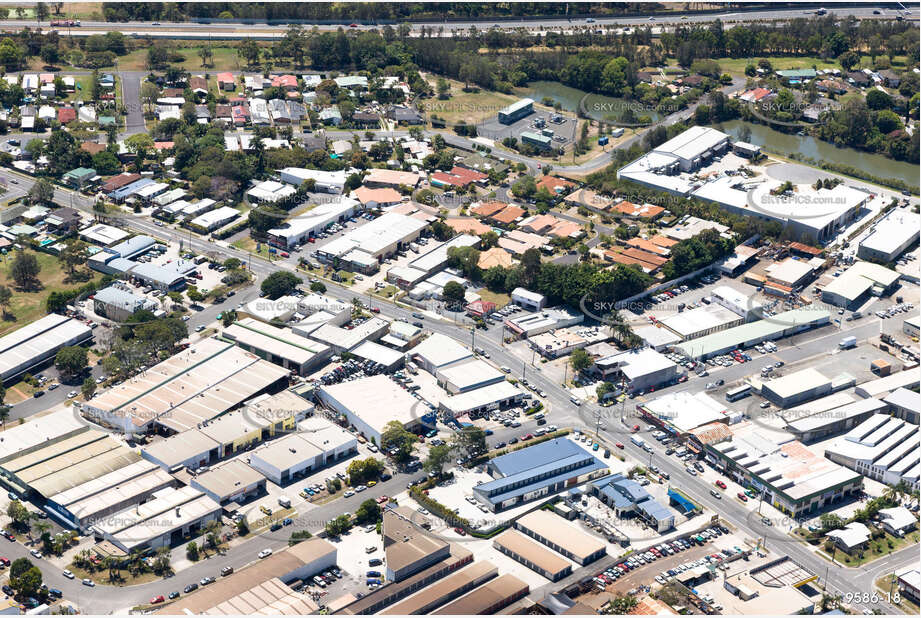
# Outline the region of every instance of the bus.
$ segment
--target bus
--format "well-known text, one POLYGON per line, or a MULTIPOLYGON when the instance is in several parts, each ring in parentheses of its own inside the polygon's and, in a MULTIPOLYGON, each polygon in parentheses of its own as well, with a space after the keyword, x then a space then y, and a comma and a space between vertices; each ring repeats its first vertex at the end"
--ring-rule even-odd
POLYGON ((751 385, 743 385, 730 390, 726 393, 726 397, 727 401, 731 402, 736 401, 751 395, 751 385))

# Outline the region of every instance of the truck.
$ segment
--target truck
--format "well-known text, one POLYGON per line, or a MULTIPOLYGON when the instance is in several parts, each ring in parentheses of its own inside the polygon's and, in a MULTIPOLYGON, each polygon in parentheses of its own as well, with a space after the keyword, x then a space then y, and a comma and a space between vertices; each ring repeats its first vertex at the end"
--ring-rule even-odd
POLYGON ((844 338, 840 340, 839 345, 839 349, 848 349, 856 347, 857 340, 855 336, 850 336, 844 338))
POLYGON ((290 499, 286 496, 283 495, 278 497, 278 504, 283 508, 289 508, 291 507, 291 503, 290 499))
POLYGON ((55 20, 51 21, 51 27, 79 27, 82 23, 78 20, 66 19, 64 20, 55 20))
POLYGON ((636 445, 642 448, 646 445, 644 439, 638 436, 635 435, 631 437, 631 441, 636 445))

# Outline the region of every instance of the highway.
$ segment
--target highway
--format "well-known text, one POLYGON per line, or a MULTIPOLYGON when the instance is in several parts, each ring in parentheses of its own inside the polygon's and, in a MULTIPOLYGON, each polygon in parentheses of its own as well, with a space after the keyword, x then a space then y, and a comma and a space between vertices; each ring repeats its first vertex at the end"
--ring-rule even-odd
MULTIPOLYGON (((452 36, 456 33, 466 35, 472 27, 482 31, 494 28, 506 30, 525 29, 537 32, 556 31, 569 31, 589 28, 594 30, 632 26, 648 26, 657 29, 685 24, 702 24, 719 19, 726 23, 739 24, 809 17, 815 15, 815 9, 798 9, 784 8, 775 10, 759 9, 750 11, 732 10, 714 13, 675 13, 618 17, 611 16, 562 18, 558 17, 540 18, 462 20, 458 21, 410 21, 410 36, 419 37, 424 27, 430 36, 452 36)), ((147 22, 130 21, 123 22, 88 21, 83 20, 80 27, 55 27, 58 31, 69 36, 84 37, 116 30, 129 36, 180 39, 248 39, 273 40, 283 37, 289 24, 245 23, 147 22)), ((842 8, 828 11, 840 17, 851 16, 861 19, 893 19, 900 13, 894 10, 869 5, 842 8)), ((321 30, 335 30, 339 28, 364 31, 382 28, 383 24, 359 22, 300 24, 306 28, 316 27, 321 30)), ((51 29, 49 21, 40 23, 35 20, 5 19, 2 25, 2 29, 19 30, 24 27, 51 29)), ((918 19, 918 7, 913 5, 903 17, 918 19)))

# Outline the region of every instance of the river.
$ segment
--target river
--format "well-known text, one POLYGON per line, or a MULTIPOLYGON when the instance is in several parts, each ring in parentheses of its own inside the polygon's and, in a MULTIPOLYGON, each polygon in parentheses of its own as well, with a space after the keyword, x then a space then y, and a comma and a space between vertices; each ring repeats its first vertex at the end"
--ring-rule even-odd
POLYGON ((750 142, 783 155, 797 152, 813 159, 842 164, 867 171, 874 176, 881 178, 899 178, 911 186, 917 186, 921 167, 907 162, 897 161, 879 154, 863 152, 849 147, 837 147, 832 144, 807 135, 786 134, 766 125, 750 123, 737 119, 715 126, 719 129, 737 138, 743 126, 747 125, 751 132, 750 142))
POLYGON ((518 91, 523 95, 529 97, 541 104, 544 98, 549 98, 561 105, 564 110, 574 112, 578 110, 580 102, 584 97, 583 111, 585 115, 595 120, 619 120, 627 108, 632 109, 636 117, 647 116, 653 120, 658 120, 659 116, 654 110, 648 109, 640 102, 626 99, 587 93, 579 89, 567 86, 559 82, 545 81, 534 81, 518 91))

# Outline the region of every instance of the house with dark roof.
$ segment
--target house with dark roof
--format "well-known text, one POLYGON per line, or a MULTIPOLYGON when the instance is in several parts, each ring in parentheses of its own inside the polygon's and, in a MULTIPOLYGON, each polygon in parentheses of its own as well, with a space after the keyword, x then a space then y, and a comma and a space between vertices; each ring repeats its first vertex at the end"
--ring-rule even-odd
POLYGON ((402 106, 391 106, 387 112, 387 117, 402 125, 420 125, 424 123, 422 115, 414 109, 402 106))
POLYGON ((360 126, 377 126, 380 121, 379 115, 371 112, 355 112, 352 116, 353 123, 360 126))
POLYGON ((197 76, 189 77, 189 87, 192 91, 194 93, 199 96, 206 96, 208 93, 208 87, 207 80, 203 77, 197 76))
POLYGON ((895 88, 899 86, 901 79, 900 75, 899 75, 890 69, 886 69, 879 72, 879 76, 882 78, 884 85, 891 88, 895 88))
POLYGON ((869 85, 871 81, 870 77, 862 71, 853 71, 847 73, 847 78, 850 82, 859 87, 865 87, 869 85))

